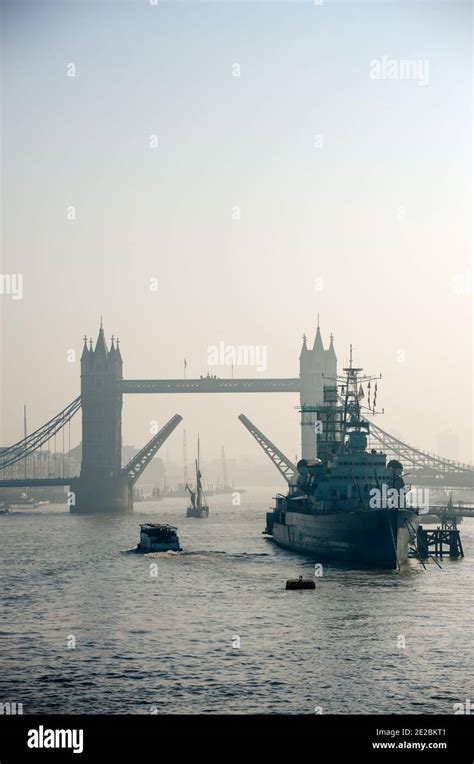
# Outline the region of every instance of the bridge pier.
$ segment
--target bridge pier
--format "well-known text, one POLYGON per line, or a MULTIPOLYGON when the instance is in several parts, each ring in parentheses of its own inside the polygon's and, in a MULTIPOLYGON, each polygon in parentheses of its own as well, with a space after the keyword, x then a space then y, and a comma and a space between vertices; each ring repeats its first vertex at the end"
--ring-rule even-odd
POLYGON ((95 479, 83 479, 81 477, 71 480, 70 489, 73 495, 70 511, 77 514, 122 513, 133 510, 133 495, 132 488, 127 478, 117 477, 95 479))

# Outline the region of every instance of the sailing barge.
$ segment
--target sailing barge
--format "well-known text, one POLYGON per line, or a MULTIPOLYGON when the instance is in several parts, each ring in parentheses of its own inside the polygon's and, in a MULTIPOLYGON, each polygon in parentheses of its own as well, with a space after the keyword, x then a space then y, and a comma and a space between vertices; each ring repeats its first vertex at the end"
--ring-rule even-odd
POLYGON ((194 492, 186 483, 186 488, 190 495, 191 504, 188 507, 186 511, 186 517, 203 518, 207 518, 209 515, 209 509, 204 494, 202 484, 202 475, 200 469, 200 448, 199 435, 198 437, 198 451, 197 460, 195 461, 196 477, 196 489, 194 492))

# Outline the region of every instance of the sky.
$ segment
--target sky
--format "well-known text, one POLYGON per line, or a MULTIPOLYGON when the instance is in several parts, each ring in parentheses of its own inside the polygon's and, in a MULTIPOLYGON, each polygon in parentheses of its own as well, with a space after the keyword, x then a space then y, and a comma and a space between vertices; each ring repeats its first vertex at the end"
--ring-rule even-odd
MULTIPOLYGON (((79 394, 82 337, 96 337, 102 314, 106 336, 120 336, 125 378, 173 378, 186 376, 230 376, 231 368, 208 365, 209 347, 221 343, 266 348, 267 368, 234 367, 234 377, 297 377, 302 333, 313 341, 318 315, 326 347, 332 331, 341 369, 352 342, 357 363, 370 373, 383 373, 378 402, 386 412, 376 423, 418 447, 472 462, 472 9, 469 3, 396 2, 199 2, 2 0, 1 5, 2 160, 1 273, 22 275, 22 299, 0 293, 1 388, 0 441, 6 446, 23 436, 23 404, 27 405, 29 431, 41 425, 79 394), (372 78, 373 66, 406 60, 420 62, 410 76, 372 78)), ((222 443, 229 458, 261 454, 236 417, 243 412, 292 459, 301 449, 297 394, 127 396, 124 402, 123 442, 141 447, 150 436, 150 421, 164 423, 176 412, 184 417, 190 455, 199 431, 204 457, 218 457, 222 443)), ((181 437, 177 430, 167 444, 171 459, 180 461, 181 437)), ((80 440, 80 420, 73 426, 73 443, 80 440)))

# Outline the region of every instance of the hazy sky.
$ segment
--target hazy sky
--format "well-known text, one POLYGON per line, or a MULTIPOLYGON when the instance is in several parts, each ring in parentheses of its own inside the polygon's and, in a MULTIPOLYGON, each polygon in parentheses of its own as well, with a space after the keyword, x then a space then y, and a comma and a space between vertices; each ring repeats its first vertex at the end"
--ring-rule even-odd
MULTIPOLYGON (((436 452, 439 432, 451 429, 459 435, 459 458, 472 460, 472 328, 471 207, 472 167, 471 8, 469 3, 412 3, 260 2, 98 1, 53 2, 2 1, 2 273, 23 274, 23 300, 0 294, 2 343, 1 442, 6 445, 21 436, 23 402, 28 406, 30 430, 45 422, 79 393, 79 360, 84 332, 96 338, 101 313, 107 335, 120 336, 125 378, 182 377, 184 357, 189 378, 209 373, 230 377, 230 368, 208 367, 208 346, 220 343, 265 346, 269 355, 266 372, 239 366, 233 376, 296 376, 303 331, 313 340, 318 312, 326 344, 332 331, 341 367, 352 341, 358 364, 383 377, 378 401, 386 413, 376 423, 417 445, 436 452), (428 61, 425 79, 371 79, 371 60, 428 61), (68 349, 77 349, 77 362, 68 362, 68 349), (70 206, 75 206, 76 220, 67 219, 70 206), (158 279, 158 291, 150 291, 151 278, 158 279)), ((183 414, 190 444, 199 429, 206 456, 216 456, 224 443, 229 457, 257 453, 258 447, 236 418, 243 411, 292 458, 299 450, 298 395, 127 396, 124 406, 124 443, 141 447, 149 437, 149 420, 166 421, 174 412, 183 414)), ((181 433, 169 440, 170 458, 180 459, 181 433)))

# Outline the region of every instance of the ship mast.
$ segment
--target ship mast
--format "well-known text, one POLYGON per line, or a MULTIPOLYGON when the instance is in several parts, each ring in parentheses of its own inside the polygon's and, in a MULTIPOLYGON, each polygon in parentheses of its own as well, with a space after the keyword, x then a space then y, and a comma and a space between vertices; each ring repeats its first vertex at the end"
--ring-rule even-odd
POLYGON ((202 500, 203 494, 200 467, 200 444, 199 433, 198 435, 197 457, 196 464, 196 484, 197 502, 197 506, 200 510, 202 506, 202 500))
MULTIPOLYGON (((346 447, 346 436, 349 430, 356 433, 360 433, 363 429, 368 436, 370 429, 369 422, 361 417, 361 413, 362 409, 361 400, 366 396, 362 385, 367 383, 368 399, 368 406, 364 407, 371 413, 375 415, 375 408, 377 392, 377 380, 381 378, 381 374, 377 376, 363 374, 363 368, 353 366, 353 348, 351 343, 350 348, 349 366, 343 369, 346 375, 345 379, 345 383, 342 388, 344 394, 344 407, 342 433, 341 450, 346 447), (373 408, 370 407, 370 394, 371 382, 375 380, 375 385, 373 403, 373 408)), ((354 437, 353 442, 357 442, 354 437)), ((367 441, 364 436, 363 440, 367 441)))
MULTIPOLYGON (((353 347, 350 343, 349 365, 343 369, 345 375, 338 375, 334 378, 328 378, 335 382, 341 393, 338 397, 343 404, 342 411, 342 428, 340 446, 341 452, 347 448, 346 436, 351 432, 360 433, 362 429, 367 435, 369 431, 369 423, 361 415, 362 409, 366 409, 371 414, 379 413, 375 410, 377 391, 377 380, 381 379, 381 374, 377 376, 363 374, 363 368, 353 366, 353 347), (367 383, 368 406, 361 406, 361 400, 366 396, 362 385, 367 383), (375 384, 372 407, 370 403, 371 384, 375 379, 375 384)), ((357 441, 353 439, 353 444, 357 441)))
POLYGON ((377 388, 377 380, 381 379, 381 374, 377 376, 363 374, 363 368, 354 366, 353 357, 353 347, 351 343, 348 366, 343 369, 344 374, 333 376, 322 375, 325 380, 323 384, 323 401, 315 406, 302 405, 299 410, 304 413, 309 412, 317 414, 315 433, 318 455, 320 446, 323 459, 330 460, 335 453, 347 450, 356 451, 365 449, 370 428, 369 423, 362 413, 363 410, 373 415, 377 413, 385 413, 376 411, 377 388), (360 403, 364 397, 367 401, 367 406, 360 403), (366 385, 366 391, 362 388, 366 385))
POLYGON ((361 426, 360 413, 360 401, 362 388, 360 384, 362 380, 359 376, 363 369, 353 367, 353 347, 350 343, 350 349, 349 366, 342 369, 346 373, 345 384, 342 389, 345 393, 344 398, 343 429, 343 442, 350 421, 358 432, 361 426))
POLYGON ((187 452, 186 429, 183 432, 183 476, 185 486, 188 482, 188 473, 187 452))

